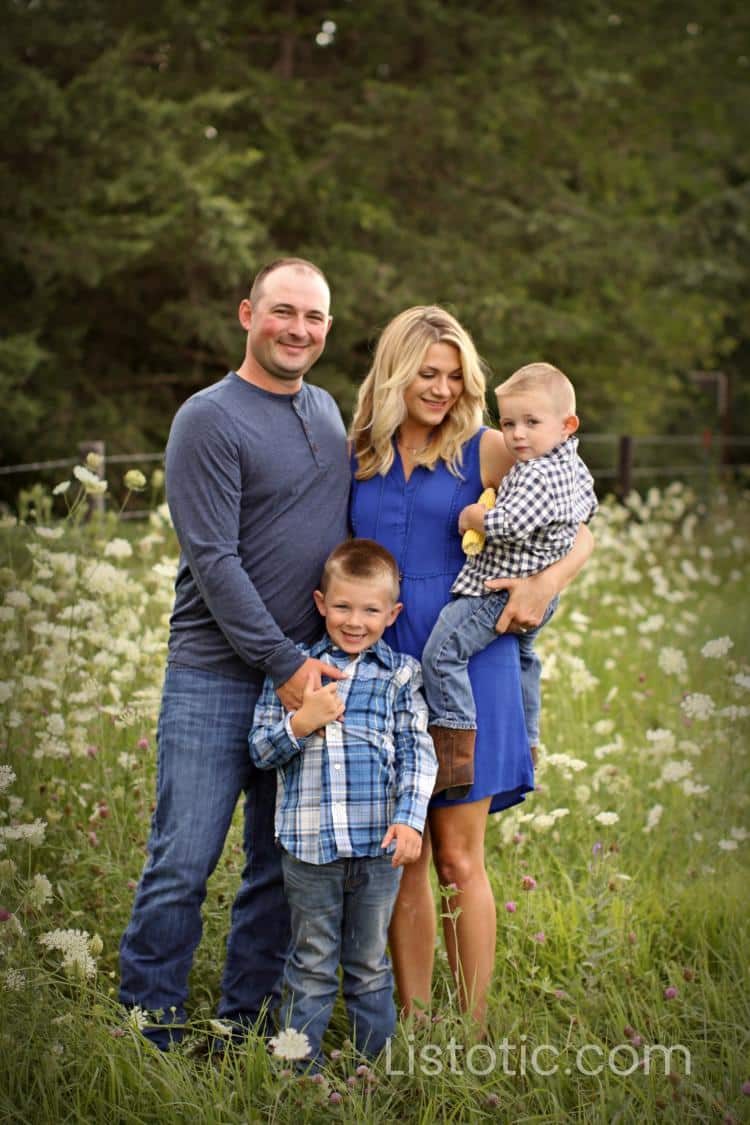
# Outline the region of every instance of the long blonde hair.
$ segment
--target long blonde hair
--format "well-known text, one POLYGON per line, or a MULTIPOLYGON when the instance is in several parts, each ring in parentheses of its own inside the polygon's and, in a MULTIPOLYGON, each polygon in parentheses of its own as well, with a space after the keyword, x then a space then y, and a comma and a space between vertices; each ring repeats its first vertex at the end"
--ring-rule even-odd
POLYGON ((426 449, 414 457, 415 464, 433 468, 441 458, 453 474, 458 476, 462 460, 462 445, 480 428, 485 404, 485 382, 484 365, 469 334, 450 313, 437 306, 418 306, 405 310, 390 321, 381 334, 372 365, 359 390, 357 405, 350 429, 350 435, 357 462, 356 479, 368 479, 377 474, 386 475, 394 461, 393 436, 406 417, 404 391, 417 375, 429 347, 437 342, 455 346, 459 351, 463 376, 463 391, 433 435, 426 449))

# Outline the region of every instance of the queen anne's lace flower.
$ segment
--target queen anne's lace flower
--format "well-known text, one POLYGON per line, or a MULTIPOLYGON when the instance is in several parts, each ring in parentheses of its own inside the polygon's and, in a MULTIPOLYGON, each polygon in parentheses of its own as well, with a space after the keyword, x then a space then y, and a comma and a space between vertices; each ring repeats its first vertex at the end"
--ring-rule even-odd
POLYGON ((93 978, 96 974, 96 965, 90 950, 90 936, 86 931, 71 929, 64 930, 59 929, 43 935, 39 939, 40 944, 50 949, 57 950, 63 954, 62 965, 64 969, 81 973, 87 978, 93 978))
POLYGON ((275 1056, 288 1060, 299 1060, 308 1057, 310 1050, 310 1043, 306 1034, 291 1028, 282 1031, 276 1036, 270 1039, 269 1043, 275 1056))

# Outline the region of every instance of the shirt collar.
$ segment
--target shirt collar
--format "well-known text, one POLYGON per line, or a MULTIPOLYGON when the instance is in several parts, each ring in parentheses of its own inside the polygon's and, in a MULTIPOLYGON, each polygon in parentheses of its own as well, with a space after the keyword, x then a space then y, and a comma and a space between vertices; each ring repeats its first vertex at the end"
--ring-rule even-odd
MULTIPOLYGON (((344 666, 352 661, 348 654, 344 654, 331 640, 327 634, 312 647, 309 654, 311 658, 319 659, 324 655, 330 655, 337 666, 344 666)), ((359 657, 360 660, 376 660, 388 670, 393 670, 395 666, 395 657, 393 651, 381 638, 372 646, 362 652, 359 657)))

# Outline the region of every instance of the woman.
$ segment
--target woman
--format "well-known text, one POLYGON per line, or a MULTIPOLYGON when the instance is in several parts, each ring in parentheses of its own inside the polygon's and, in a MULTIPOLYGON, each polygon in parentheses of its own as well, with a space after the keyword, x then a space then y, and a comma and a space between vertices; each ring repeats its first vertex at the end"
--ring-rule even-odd
MULTIPOLYGON (((389 645, 418 659, 463 560, 458 529, 458 514, 488 486, 495 487, 512 463, 499 432, 481 427, 485 398, 483 367, 470 336, 452 316, 438 307, 419 307, 406 310, 391 321, 382 333, 371 369, 361 387, 351 430, 354 478, 351 511, 353 535, 377 540, 395 555, 401 571, 403 611, 384 636, 389 645)), ((441 887, 450 889, 443 906, 444 937, 461 1007, 484 1026, 487 996, 495 959, 495 906, 484 863, 484 842, 487 814, 520 802, 533 787, 533 767, 523 719, 517 640, 507 632, 469 662, 478 716, 474 783, 466 798, 449 801, 443 793, 432 799, 420 861, 405 868, 390 931, 390 947, 403 1013, 429 1006, 435 941, 435 912, 429 879, 429 860, 432 851, 441 887)), ((591 534, 584 528, 569 556, 532 578, 507 583, 512 595, 502 619, 520 629, 538 624, 549 601, 579 570, 591 551, 591 534)))

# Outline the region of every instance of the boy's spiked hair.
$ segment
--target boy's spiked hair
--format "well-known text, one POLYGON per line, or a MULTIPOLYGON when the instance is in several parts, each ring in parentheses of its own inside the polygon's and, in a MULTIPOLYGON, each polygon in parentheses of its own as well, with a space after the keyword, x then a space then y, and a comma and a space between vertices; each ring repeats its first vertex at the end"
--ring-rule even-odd
POLYGON ((373 581, 389 583, 392 588, 394 602, 398 600, 400 579, 397 563, 389 551, 373 540, 362 538, 354 538, 345 541, 337 546, 331 553, 326 561, 320 583, 320 588, 324 595, 332 578, 338 577, 360 581, 373 581))

